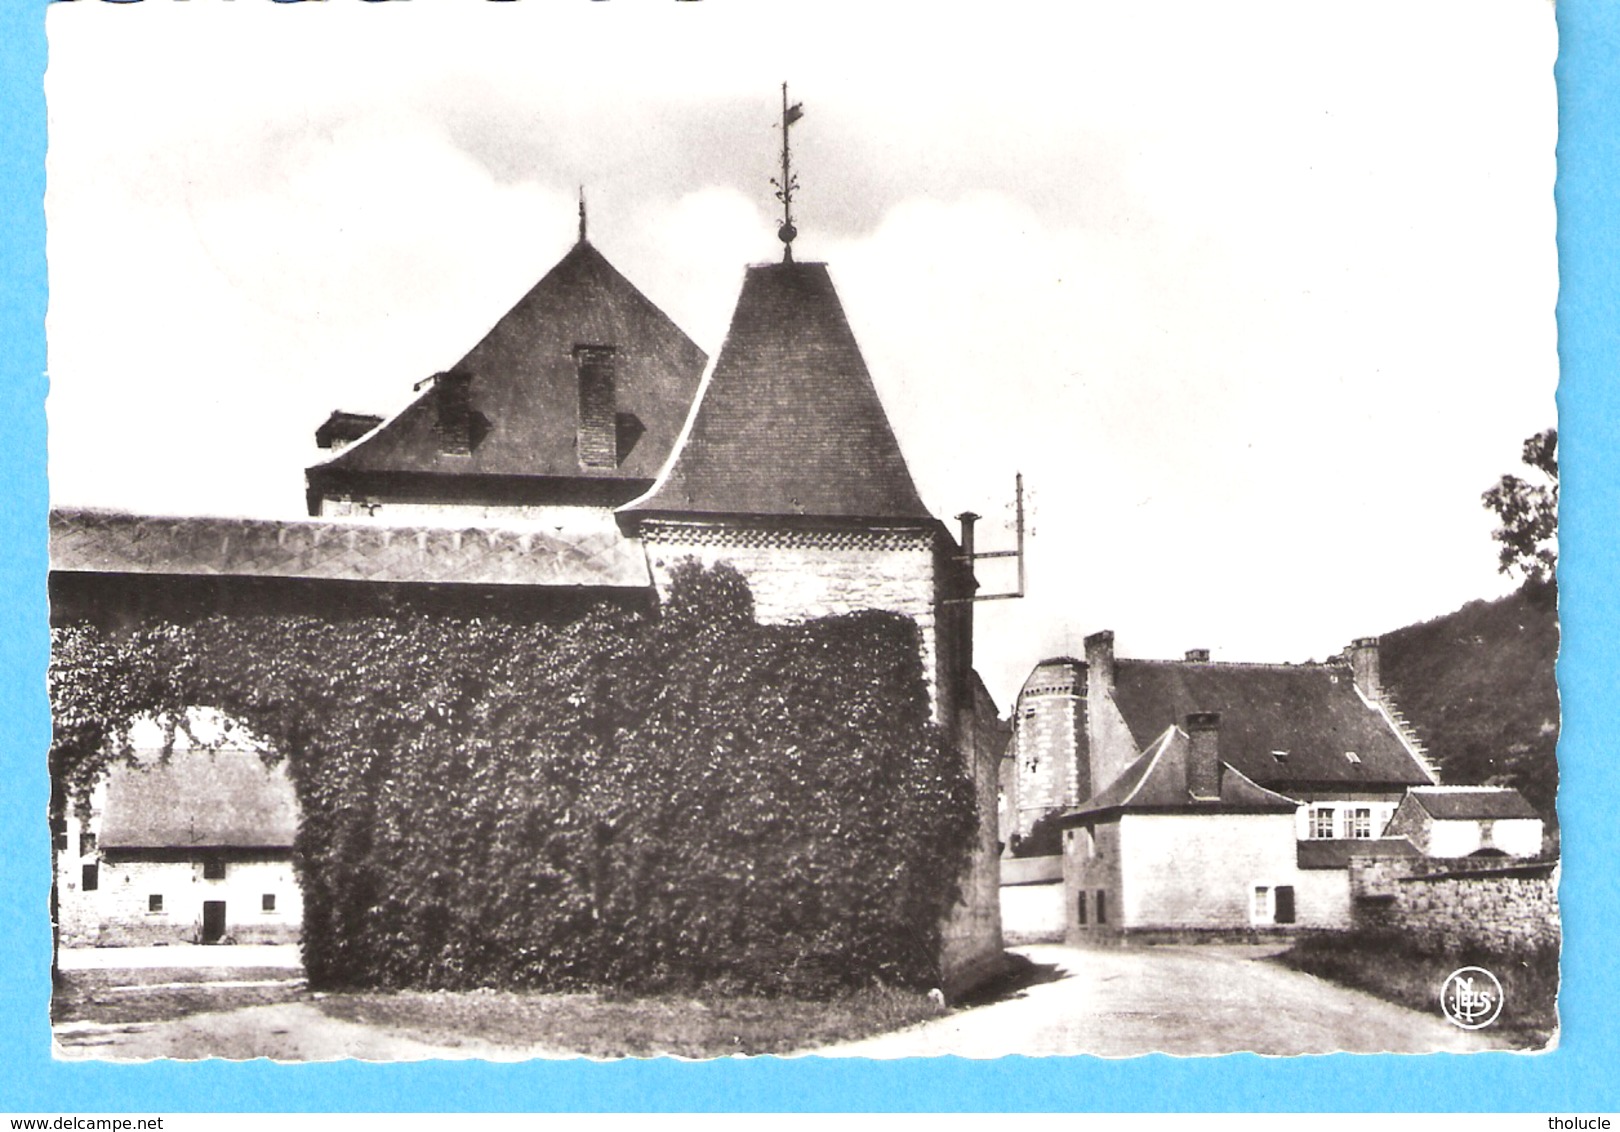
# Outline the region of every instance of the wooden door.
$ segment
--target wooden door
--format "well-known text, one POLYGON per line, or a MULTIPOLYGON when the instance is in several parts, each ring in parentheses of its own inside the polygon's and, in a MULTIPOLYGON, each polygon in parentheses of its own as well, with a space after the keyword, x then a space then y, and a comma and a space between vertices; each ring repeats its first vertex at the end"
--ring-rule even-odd
POLYGON ((226 933, 226 903, 222 901, 204 901, 203 906, 202 943, 209 944, 219 942, 226 933))

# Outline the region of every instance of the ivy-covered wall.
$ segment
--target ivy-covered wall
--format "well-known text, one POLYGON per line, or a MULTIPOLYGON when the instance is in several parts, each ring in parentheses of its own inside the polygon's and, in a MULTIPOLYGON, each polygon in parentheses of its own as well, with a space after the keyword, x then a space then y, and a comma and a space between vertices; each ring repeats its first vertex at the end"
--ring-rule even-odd
POLYGON ((131 713, 208 703, 243 721, 288 758, 303 810, 297 850, 305 903, 304 958, 311 985, 666 989, 720 984, 734 989, 819 994, 875 981, 917 987, 940 985, 940 926, 955 897, 977 823, 972 784, 931 717, 915 622, 871 611, 787 626, 758 626, 746 584, 733 569, 682 564, 656 617, 603 606, 564 626, 410 615, 342 621, 300 616, 224 617, 112 636, 81 627, 60 630, 51 681, 57 731, 52 770, 72 791, 92 778, 131 713))

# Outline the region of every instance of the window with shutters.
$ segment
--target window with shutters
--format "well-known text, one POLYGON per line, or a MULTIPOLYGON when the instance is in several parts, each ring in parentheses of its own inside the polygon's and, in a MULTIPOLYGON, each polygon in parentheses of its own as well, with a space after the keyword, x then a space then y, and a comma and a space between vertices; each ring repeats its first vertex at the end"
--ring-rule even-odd
POLYGON ((1295 890, 1293 886, 1277 886, 1274 891, 1274 922, 1281 924, 1293 924, 1296 920, 1295 890))

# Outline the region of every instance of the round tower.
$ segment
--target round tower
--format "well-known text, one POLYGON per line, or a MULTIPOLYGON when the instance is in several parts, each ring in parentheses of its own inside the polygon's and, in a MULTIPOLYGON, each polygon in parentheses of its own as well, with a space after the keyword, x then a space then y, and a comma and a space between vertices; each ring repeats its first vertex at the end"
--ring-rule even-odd
POLYGON ((1078 757, 1085 742, 1086 665, 1072 657, 1054 657, 1037 664, 1021 688, 1014 710, 1014 834, 1027 837, 1036 822, 1046 815, 1073 807, 1085 799, 1079 797, 1078 757))

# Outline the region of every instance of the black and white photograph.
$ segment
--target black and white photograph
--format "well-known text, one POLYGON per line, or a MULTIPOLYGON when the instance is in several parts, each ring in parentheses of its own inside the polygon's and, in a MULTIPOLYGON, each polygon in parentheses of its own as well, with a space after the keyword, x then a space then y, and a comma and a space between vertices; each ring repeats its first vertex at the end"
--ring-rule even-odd
POLYGON ((1548 1051, 1559 1046, 1557 214, 1554 6, 1515 0, 957 4, 953 3, 52 4, 46 18, 50 671, 50 884, 52 1056, 62 1062, 1012 1057, 1548 1051))

